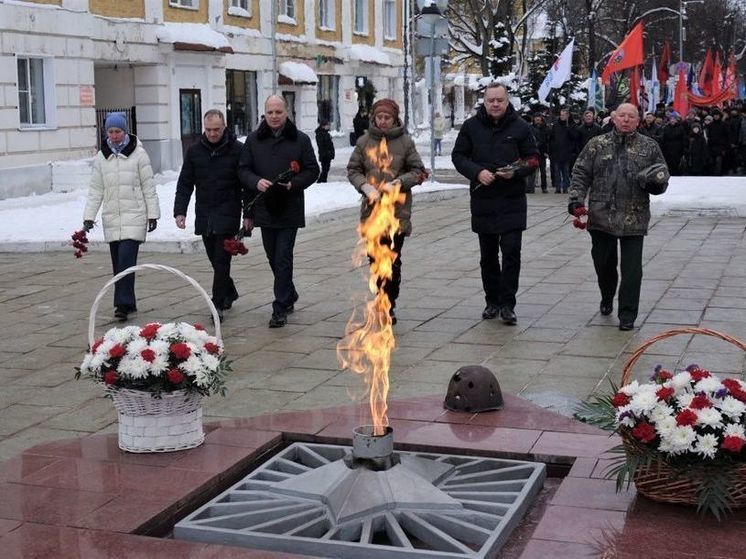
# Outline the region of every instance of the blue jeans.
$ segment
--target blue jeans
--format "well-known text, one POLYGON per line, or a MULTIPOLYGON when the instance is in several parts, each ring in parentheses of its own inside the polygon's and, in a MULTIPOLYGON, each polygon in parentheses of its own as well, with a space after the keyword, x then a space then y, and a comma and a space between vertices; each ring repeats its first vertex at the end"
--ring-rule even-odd
MULTIPOLYGON (((114 241, 109 243, 113 272, 114 276, 128 268, 136 265, 140 241, 126 239, 119 241, 114 241)), ((135 293, 135 274, 133 273, 118 280, 115 285, 114 296, 114 307, 121 307, 127 312, 132 312, 137 311, 135 293)))
POLYGON ((556 192, 560 192, 567 193, 569 188, 570 180, 570 170, 568 160, 563 162, 553 162, 552 168, 553 172, 552 180, 556 192))
POLYGON ((288 312, 298 298, 298 294, 293 283, 293 252, 298 228, 274 228, 262 227, 261 231, 263 244, 267 258, 274 276, 274 300, 272 304, 274 314, 283 314, 288 312))

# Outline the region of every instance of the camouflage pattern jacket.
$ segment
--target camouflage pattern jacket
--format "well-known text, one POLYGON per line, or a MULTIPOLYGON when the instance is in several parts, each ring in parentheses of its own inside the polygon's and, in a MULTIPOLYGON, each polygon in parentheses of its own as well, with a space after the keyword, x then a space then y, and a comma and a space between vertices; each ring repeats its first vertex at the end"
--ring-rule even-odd
POLYGON ((571 202, 578 202, 588 206, 588 229, 601 231, 616 236, 637 236, 647 234, 650 217, 649 194, 663 194, 667 188, 669 177, 662 152, 656 141, 637 132, 623 135, 614 128, 611 132, 592 138, 581 152, 574 165, 569 193, 571 202), (654 181, 644 172, 653 165, 663 167, 664 171, 658 171, 654 181))

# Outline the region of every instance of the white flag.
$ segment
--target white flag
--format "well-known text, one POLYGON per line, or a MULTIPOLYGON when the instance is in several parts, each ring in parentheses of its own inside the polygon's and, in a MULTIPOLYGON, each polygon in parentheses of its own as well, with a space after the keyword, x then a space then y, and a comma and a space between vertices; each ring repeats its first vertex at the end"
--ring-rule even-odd
POLYGON ((544 104, 551 88, 560 88, 570 77, 571 75, 572 54, 574 45, 574 37, 557 58, 548 72, 538 91, 539 101, 544 104))
POLYGON ((657 105, 660 101, 660 84, 658 80, 657 69, 655 58, 654 57, 653 62, 650 84, 650 97, 649 112, 655 112, 657 105))

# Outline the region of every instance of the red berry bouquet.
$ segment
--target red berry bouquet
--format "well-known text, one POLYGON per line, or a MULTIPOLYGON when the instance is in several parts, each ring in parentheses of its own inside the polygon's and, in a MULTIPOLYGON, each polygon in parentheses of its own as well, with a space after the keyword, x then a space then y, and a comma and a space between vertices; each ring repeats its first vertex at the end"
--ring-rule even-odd
POLYGON ((573 212, 574 219, 572 223, 575 228, 583 230, 587 228, 587 218, 588 212, 584 205, 576 208, 573 212), (581 217, 586 217, 586 220, 582 220, 581 217))
POLYGON ((81 258, 88 250, 88 246, 89 240, 87 237, 87 233, 86 229, 82 229, 74 232, 71 236, 72 242, 72 246, 76 249, 74 253, 75 258, 81 258))

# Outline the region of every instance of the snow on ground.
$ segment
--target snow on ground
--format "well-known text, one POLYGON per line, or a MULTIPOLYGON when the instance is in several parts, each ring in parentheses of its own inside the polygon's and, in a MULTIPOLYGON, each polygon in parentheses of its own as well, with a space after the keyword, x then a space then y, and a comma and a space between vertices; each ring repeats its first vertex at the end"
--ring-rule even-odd
MULTIPOLYGON (((68 193, 55 193, 0 200, 0 243, 54 242, 67 241, 72 232, 81 228, 87 190, 82 188, 68 193)), ((651 210, 654 215, 685 213, 717 214, 746 217, 746 177, 673 177, 665 195, 651 197, 651 210)), ((150 241, 192 241, 198 238, 193 235, 194 196, 188 212, 187 229, 181 230, 176 227, 172 215, 172 208, 178 174, 175 170, 157 176, 161 215, 156 231, 148 235, 150 241)), ((330 182, 313 185, 306 190, 306 214, 310 217, 336 210, 358 206, 361 198, 348 182, 330 182)), ((419 192, 466 188, 465 184, 427 183, 414 189, 415 199, 419 192)), ((436 169, 453 169, 449 156, 436 157, 436 169)), ((92 242, 103 241, 103 233, 99 225, 88 235, 92 242)), ((337 161, 347 161, 352 148, 337 149, 337 161)), ((429 157, 425 157, 426 164, 429 168, 429 157)))

